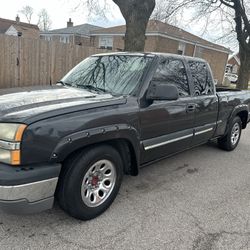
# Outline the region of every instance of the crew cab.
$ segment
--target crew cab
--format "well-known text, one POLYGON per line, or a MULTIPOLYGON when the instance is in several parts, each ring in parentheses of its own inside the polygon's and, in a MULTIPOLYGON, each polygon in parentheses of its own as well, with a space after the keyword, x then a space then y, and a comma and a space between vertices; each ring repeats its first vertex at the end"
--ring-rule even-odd
POLYGON ((61 81, 52 86, 2 90, 0 94, 0 208, 8 212, 17 213, 33 213, 52 208, 55 198, 63 210, 74 217, 83 220, 88 220, 96 217, 102 213, 111 205, 118 193, 124 174, 135 176, 139 174, 139 168, 169 156, 205 143, 211 140, 217 140, 220 148, 229 151, 235 150, 239 142, 242 129, 246 129, 250 114, 250 95, 249 91, 231 90, 220 87, 216 90, 211 70, 208 63, 202 59, 161 53, 131 53, 122 52, 94 55, 84 60, 67 74, 61 81))

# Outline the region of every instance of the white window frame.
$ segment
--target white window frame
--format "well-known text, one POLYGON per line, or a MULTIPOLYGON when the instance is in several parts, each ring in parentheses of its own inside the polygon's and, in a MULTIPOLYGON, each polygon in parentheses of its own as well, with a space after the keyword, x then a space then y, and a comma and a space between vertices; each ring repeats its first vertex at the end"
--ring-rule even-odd
POLYGON ((113 36, 100 36, 99 39, 99 48, 106 48, 104 49, 111 48, 112 50, 113 46, 113 36))
POLYGON ((44 36, 45 40, 49 42, 52 41, 52 37, 50 36, 46 36, 48 35, 44 36))
POLYGON ((70 42, 70 37, 65 35, 64 36, 60 36, 60 42, 62 43, 69 44, 70 42))
POLYGON ((178 51, 182 51, 182 55, 186 54, 185 53, 186 47, 186 43, 182 42, 179 42, 178 49, 178 51))

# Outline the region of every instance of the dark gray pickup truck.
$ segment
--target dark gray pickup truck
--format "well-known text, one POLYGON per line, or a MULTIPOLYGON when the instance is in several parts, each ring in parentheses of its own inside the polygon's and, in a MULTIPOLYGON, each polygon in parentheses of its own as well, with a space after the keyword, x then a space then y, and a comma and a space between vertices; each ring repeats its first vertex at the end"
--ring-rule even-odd
POLYGON ((114 200, 119 190, 124 174, 137 175, 140 167, 174 154, 205 143, 217 138, 219 147, 228 151, 235 149, 239 142, 242 129, 246 128, 250 115, 250 93, 246 91, 220 89, 216 90, 209 64, 202 59, 157 53, 118 53, 95 55, 84 60, 72 70, 55 86, 6 90, 2 90, 0 96, 0 207, 8 212, 17 213, 33 213, 52 208, 55 197, 63 209, 72 216, 84 220, 92 219, 105 211, 114 200))

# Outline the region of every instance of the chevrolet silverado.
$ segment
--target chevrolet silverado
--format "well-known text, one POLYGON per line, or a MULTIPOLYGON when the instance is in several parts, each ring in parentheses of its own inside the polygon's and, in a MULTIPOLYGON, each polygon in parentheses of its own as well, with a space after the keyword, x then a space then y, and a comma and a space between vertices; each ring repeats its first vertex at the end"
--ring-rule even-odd
POLYGON ((220 148, 229 151, 235 150, 239 142, 242 129, 246 129, 250 114, 250 95, 249 91, 231 90, 222 87, 216 89, 211 71, 208 63, 202 59, 161 53, 128 53, 123 52, 94 55, 84 60, 67 74, 59 83, 50 86, 0 90, 0 208, 8 212, 15 213, 30 213, 39 212, 52 207, 55 198, 62 209, 75 218, 86 220, 94 218, 102 213, 111 205, 118 193, 124 174, 138 176, 139 168, 169 156, 205 143, 211 140, 217 140, 220 148))

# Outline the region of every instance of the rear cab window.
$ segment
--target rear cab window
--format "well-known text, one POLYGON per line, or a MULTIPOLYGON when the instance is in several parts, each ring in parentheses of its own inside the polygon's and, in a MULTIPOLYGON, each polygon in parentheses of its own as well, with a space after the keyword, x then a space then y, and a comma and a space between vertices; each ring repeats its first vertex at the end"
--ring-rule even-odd
POLYGON ((215 94, 214 87, 213 79, 209 68, 208 67, 207 63, 200 61, 194 61, 190 60, 192 61, 188 61, 188 65, 190 69, 190 72, 192 77, 194 89, 194 95, 196 96, 213 95, 215 94))

